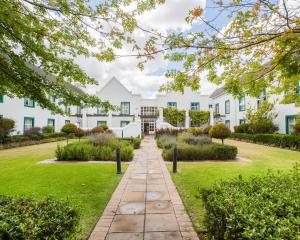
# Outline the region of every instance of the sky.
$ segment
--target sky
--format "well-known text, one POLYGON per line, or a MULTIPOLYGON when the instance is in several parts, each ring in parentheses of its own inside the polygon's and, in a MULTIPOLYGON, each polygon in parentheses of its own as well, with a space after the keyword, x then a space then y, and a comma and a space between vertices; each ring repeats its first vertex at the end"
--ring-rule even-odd
MULTIPOLYGON (((76 62, 86 71, 88 75, 94 78, 99 82, 99 86, 88 86, 86 90, 90 93, 95 93, 113 77, 116 77, 128 89, 134 93, 142 94, 143 97, 148 98, 154 98, 162 84, 168 80, 163 76, 167 68, 172 68, 172 64, 162 59, 162 55, 157 55, 155 59, 145 64, 145 69, 142 71, 137 68, 138 60, 133 57, 121 58, 111 62, 106 63, 95 60, 97 59, 80 57, 76 59, 76 62)), ((206 3, 206 0, 166 0, 165 4, 161 5, 156 9, 142 15, 138 20, 139 25, 144 26, 148 26, 152 28, 157 29, 164 33, 171 31, 183 32, 191 29, 191 26, 186 23, 185 19, 189 11, 190 10, 200 5, 205 7, 206 3)), ((203 79, 200 91, 205 94, 210 93, 217 87, 205 80, 205 73, 202 77, 203 79)), ((136 37, 141 41, 145 40, 146 35, 142 32, 137 32, 136 37)), ((208 10, 206 14, 208 18, 210 14, 208 10)), ((125 50, 125 52, 130 53, 130 50, 125 50)))

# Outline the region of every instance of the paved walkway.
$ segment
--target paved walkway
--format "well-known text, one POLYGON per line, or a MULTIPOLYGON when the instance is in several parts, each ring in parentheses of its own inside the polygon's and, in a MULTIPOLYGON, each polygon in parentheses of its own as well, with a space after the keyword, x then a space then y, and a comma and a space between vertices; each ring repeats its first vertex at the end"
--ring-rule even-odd
POLYGON ((161 240, 173 239, 171 240, 185 239, 198 240, 197 235, 193 228, 189 217, 185 212, 184 207, 164 162, 161 156, 161 150, 157 149, 154 137, 145 137, 141 144, 141 148, 135 151, 135 156, 133 161, 129 166, 106 208, 102 216, 96 225, 89 239, 94 240, 106 239, 107 240, 161 240))

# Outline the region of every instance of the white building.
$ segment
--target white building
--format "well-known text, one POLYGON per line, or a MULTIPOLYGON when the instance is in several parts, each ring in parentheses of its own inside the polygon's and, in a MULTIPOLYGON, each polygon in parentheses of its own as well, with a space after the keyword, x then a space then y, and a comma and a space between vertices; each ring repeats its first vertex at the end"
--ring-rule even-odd
POLYGON ((283 96, 278 96, 272 95, 268 96, 266 90, 261 94, 259 98, 257 98, 246 96, 238 99, 233 97, 231 94, 227 93, 223 87, 222 87, 215 90, 210 96, 212 102, 211 103, 214 110, 216 116, 215 121, 224 123, 233 130, 234 126, 238 125, 245 122, 245 117, 246 111, 249 106, 255 107, 263 100, 267 99, 272 102, 276 102, 274 111, 278 114, 274 122, 279 128, 278 132, 290 134, 292 130, 295 123, 296 116, 300 113, 300 107, 295 104, 281 104, 279 103, 283 96))
MULTIPOLYGON (((145 99, 139 94, 134 94, 129 91, 116 78, 112 78, 109 82, 100 89, 96 94, 101 100, 107 100, 113 105, 118 107, 117 111, 104 112, 102 108, 93 108, 65 107, 67 115, 53 115, 50 110, 43 109, 36 103, 28 99, 10 98, 6 96, 0 96, 0 117, 15 119, 16 125, 16 130, 13 134, 21 134, 27 129, 33 127, 42 127, 48 125, 52 125, 58 132, 65 123, 71 122, 76 124, 83 129, 91 129, 98 125, 105 124, 119 137, 124 137, 137 136, 143 133, 154 133, 157 128, 172 127, 169 123, 164 122, 163 115, 163 108, 176 108, 180 110, 186 110, 186 118, 184 127, 190 127, 190 122, 188 114, 188 110, 210 110, 211 114, 211 122, 213 121, 212 114, 213 110, 220 117, 213 120, 223 122, 229 126, 232 130, 235 125, 239 125, 245 121, 245 113, 247 106, 257 104, 258 99, 247 97, 236 99, 222 88, 215 90, 210 96, 191 91, 191 89, 186 88, 184 94, 176 92, 169 92, 165 94, 159 94, 153 99, 145 99)), ((285 105, 277 104, 276 107, 279 113, 274 122, 279 125, 279 133, 290 133, 296 115, 300 113, 300 107, 296 107, 292 104, 285 105)), ((81 89, 74 88, 78 91, 81 89)), ((262 94, 261 98, 265 98, 262 94)))

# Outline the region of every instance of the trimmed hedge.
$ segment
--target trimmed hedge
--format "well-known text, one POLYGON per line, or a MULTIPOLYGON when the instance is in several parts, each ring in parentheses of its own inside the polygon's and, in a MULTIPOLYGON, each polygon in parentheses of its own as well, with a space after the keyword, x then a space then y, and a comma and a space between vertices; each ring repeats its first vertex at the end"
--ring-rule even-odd
POLYGON ((140 147, 140 146, 142 139, 139 137, 133 138, 134 137, 130 138, 122 138, 118 139, 121 141, 125 141, 129 142, 133 145, 134 149, 139 149, 140 147))
POLYGON ((300 175, 299 166, 296 166, 293 171, 287 174, 279 173, 275 174, 270 172, 264 176, 255 176, 246 181, 242 177, 229 181, 221 181, 215 184, 212 188, 201 190, 202 197, 206 210, 206 214, 204 222, 208 231, 209 239, 299 239, 300 195, 300 175))
MULTIPOLYGON (((236 158, 237 154, 237 147, 233 146, 214 143, 211 144, 199 146, 188 145, 186 144, 178 145, 177 150, 178 148, 178 153, 177 160, 180 161, 187 161, 210 160, 231 160, 236 158)), ((170 149, 164 149, 162 154, 165 161, 172 161, 173 159, 173 150, 172 148, 170 149)))
POLYGON ((288 148, 294 150, 300 150, 300 136, 298 135, 277 134, 256 134, 236 133, 232 133, 230 137, 230 138, 238 140, 244 140, 244 141, 256 143, 261 144, 265 144, 271 146, 279 147, 284 148, 288 148))
POLYGON ((79 215, 76 210, 70 207, 68 203, 55 200, 51 198, 47 198, 39 201, 23 198, 14 198, 0 195, 0 239, 11 240, 17 239, 21 240, 36 239, 68 239, 74 235, 77 231, 77 227, 79 222, 79 215))
POLYGON ((166 135, 177 136, 178 134, 186 131, 186 129, 182 128, 176 129, 178 128, 165 128, 161 129, 157 129, 155 133, 155 138, 157 138, 163 135, 166 135))

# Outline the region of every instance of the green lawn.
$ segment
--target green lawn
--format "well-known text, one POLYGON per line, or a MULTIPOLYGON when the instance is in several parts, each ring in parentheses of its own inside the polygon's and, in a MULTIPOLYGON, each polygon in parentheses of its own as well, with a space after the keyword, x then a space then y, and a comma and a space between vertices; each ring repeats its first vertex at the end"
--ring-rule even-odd
MULTIPOLYGON (((116 174, 116 168, 115 164, 90 164, 86 163, 80 164, 37 164, 37 162, 50 158, 53 158, 57 143, 48 143, 44 144, 22 147, 0 151, 0 194, 11 195, 15 196, 20 195, 36 198, 41 198, 45 196, 52 196, 59 199, 68 199, 76 207, 81 211, 81 225, 82 231, 79 236, 87 236, 100 216, 111 196, 121 177, 122 176, 116 174)), ((59 144, 63 144, 61 141, 59 144)))
MULTIPOLYGON (((172 177, 175 183, 186 208, 193 221, 195 227, 198 232, 204 229, 203 220, 204 211, 198 189, 210 187, 216 180, 223 179, 230 179, 236 177, 240 174, 245 177, 255 174, 265 173, 269 169, 277 169, 286 170, 291 168, 295 162, 300 162, 300 154, 299 152, 276 148, 248 143, 231 140, 226 140, 225 143, 237 146, 238 148, 238 155, 252 161, 248 162, 218 162, 178 163, 178 174, 172 174, 172 177)), ((171 170, 171 165, 169 165, 169 169, 171 170)))

